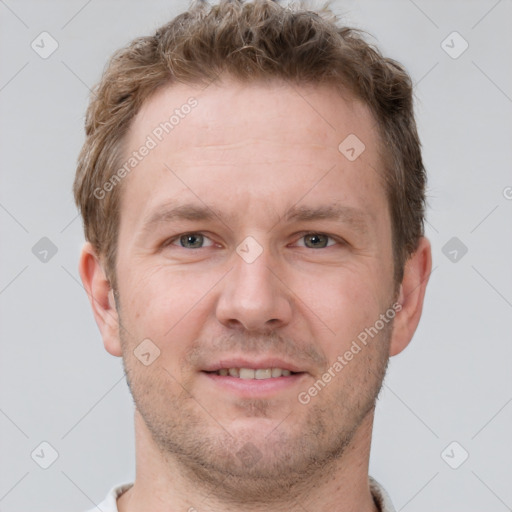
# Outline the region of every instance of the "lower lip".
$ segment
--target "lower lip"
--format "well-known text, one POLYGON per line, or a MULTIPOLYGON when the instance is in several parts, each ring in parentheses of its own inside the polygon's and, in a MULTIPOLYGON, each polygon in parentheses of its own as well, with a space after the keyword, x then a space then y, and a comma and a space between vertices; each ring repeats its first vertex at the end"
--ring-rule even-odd
POLYGON ((213 373, 202 372, 208 379, 217 385, 222 387, 226 390, 234 392, 245 397, 260 397, 270 396, 278 392, 290 389, 297 386, 298 382, 302 380, 306 375, 306 373, 299 373, 288 376, 264 379, 245 379, 229 376, 223 376, 213 373))

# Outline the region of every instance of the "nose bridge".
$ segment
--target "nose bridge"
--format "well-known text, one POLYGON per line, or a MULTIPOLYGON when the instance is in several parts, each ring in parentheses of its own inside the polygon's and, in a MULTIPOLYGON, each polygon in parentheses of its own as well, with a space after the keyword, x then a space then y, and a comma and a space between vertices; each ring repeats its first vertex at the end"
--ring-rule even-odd
POLYGON ((246 288, 246 296, 253 295, 263 298, 265 293, 269 291, 274 283, 270 283, 273 277, 270 268, 272 264, 272 257, 267 244, 263 245, 250 235, 236 247, 236 255, 234 259, 233 279, 237 281, 237 288, 246 288))
POLYGON ((288 322, 291 315, 291 306, 285 289, 279 279, 273 274, 277 271, 272 268, 277 266, 267 242, 261 237, 248 236, 236 247, 236 251, 233 255, 233 264, 232 271, 226 276, 217 307, 217 316, 220 322, 233 326, 233 324, 241 324, 248 330, 255 330, 273 328, 288 322))

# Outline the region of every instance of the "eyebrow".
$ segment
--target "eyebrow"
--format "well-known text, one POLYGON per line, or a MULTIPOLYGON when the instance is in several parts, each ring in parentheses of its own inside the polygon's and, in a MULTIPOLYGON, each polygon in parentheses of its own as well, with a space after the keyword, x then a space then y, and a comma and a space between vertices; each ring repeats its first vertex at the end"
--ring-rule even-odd
MULTIPOLYGON (((333 203, 335 204, 324 205, 313 207, 295 205, 288 209, 284 216, 274 226, 274 227, 284 219, 287 222, 306 222, 320 220, 329 220, 342 222, 351 226, 359 232, 366 234, 368 233, 368 215, 362 210, 354 207, 333 203)), ((143 224, 142 231, 150 231, 156 225, 162 223, 166 223, 179 220, 194 221, 210 221, 216 218, 222 221, 224 215, 205 205, 185 204, 180 205, 170 204, 166 204, 147 218, 143 224)))
POLYGON ((143 225, 143 231, 150 230, 157 224, 165 223, 177 220, 200 221, 212 220, 216 217, 220 218, 220 215, 216 213, 210 208, 206 206, 201 206, 192 204, 174 205, 166 204, 147 218, 143 225))
POLYGON ((329 220, 341 222, 350 225, 358 231, 367 234, 368 232, 368 214, 358 208, 342 205, 338 203, 323 205, 317 207, 297 206, 291 207, 287 212, 284 217, 287 222, 294 221, 304 221, 329 220))

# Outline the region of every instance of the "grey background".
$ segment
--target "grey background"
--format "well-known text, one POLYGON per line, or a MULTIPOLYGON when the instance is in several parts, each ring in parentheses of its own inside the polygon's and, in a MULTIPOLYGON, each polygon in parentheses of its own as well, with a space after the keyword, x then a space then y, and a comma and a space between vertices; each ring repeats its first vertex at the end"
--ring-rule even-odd
MULTIPOLYGON (((511 1, 366 0, 334 2, 336 12, 345 13, 346 23, 368 30, 384 53, 404 63, 416 83, 418 123, 429 177, 427 234, 433 245, 434 269, 427 292, 422 320, 410 347, 393 359, 378 404, 373 440, 370 473, 386 487, 398 511, 512 511, 511 459, 512 381, 511 375, 512 235, 512 143, 511 1), (440 45, 455 30, 470 44, 467 50, 454 60, 440 45), (446 463, 458 463, 463 449, 470 457, 455 470, 446 463), (469 250, 462 257, 460 242, 469 250), (460 444, 444 451, 453 440, 460 444), (455 263, 450 251, 458 250, 455 263)), ((2 263, 0 269, 1 346, 0 375, 0 511, 82 511, 100 502, 112 485, 134 479, 133 404, 123 377, 121 361, 109 355, 104 349, 76 268, 83 240, 82 227, 71 194, 75 162, 83 140, 83 119, 90 87, 98 80, 108 55, 137 35, 148 34, 186 7, 187 2, 83 1, 26 1, 0 0, 0 127, 1 161, 0 218, 2 237, 2 263), (30 45, 45 30, 60 44, 51 56, 43 60, 30 45), (58 251, 43 263, 32 251, 43 236, 49 238, 58 251), (44 464, 51 452, 39 443, 50 442, 59 456, 48 469, 42 469, 30 456, 44 464)), ((462 48, 460 39, 447 39, 452 53, 462 48)))

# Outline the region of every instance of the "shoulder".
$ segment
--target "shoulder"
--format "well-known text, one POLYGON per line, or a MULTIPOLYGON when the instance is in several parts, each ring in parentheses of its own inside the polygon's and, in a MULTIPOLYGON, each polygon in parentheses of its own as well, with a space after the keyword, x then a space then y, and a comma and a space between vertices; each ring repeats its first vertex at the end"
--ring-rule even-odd
POLYGON ((118 512, 117 505, 117 498, 132 486, 134 482, 126 482, 115 486, 110 489, 105 499, 95 507, 88 510, 85 512, 98 512, 99 509, 103 512, 118 512))
POLYGON ((369 476, 370 489, 373 497, 380 509, 380 512, 396 512, 396 510, 392 503, 391 499, 385 489, 373 478, 369 476))

